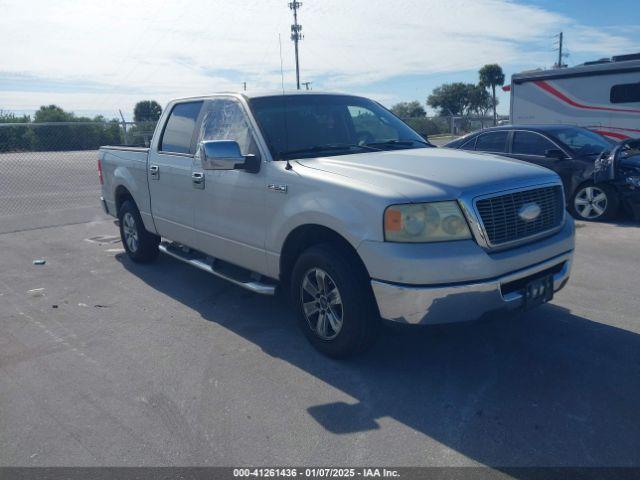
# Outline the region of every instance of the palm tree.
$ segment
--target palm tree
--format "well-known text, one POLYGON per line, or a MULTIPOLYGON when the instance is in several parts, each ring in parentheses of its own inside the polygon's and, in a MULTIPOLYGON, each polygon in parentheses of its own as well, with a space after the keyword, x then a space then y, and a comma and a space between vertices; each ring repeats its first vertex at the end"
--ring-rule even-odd
POLYGON ((495 126, 497 122, 496 103, 496 86, 501 86, 504 84, 505 76, 501 67, 497 64, 487 64, 479 70, 480 85, 484 88, 491 87, 492 93, 493 117, 495 126))

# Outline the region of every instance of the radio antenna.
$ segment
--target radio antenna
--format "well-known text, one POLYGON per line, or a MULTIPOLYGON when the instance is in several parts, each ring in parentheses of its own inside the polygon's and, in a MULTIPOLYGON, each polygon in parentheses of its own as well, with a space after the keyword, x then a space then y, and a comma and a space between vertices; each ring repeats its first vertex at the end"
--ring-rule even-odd
POLYGON ((281 85, 283 96, 285 95, 284 81, 283 64, 282 46, 281 39, 281 34, 278 34, 279 40, 279 51, 280 57, 281 77, 281 85))
MULTIPOLYGON (((285 92, 284 83, 283 62, 282 49, 281 36, 279 33, 279 50, 280 56, 281 78, 282 98, 283 102, 284 112, 283 117, 284 121, 285 139, 285 151, 289 150, 288 149, 288 136, 287 113, 287 108, 285 92)), ((286 170, 291 170, 292 168, 288 158, 286 158, 286 170)))

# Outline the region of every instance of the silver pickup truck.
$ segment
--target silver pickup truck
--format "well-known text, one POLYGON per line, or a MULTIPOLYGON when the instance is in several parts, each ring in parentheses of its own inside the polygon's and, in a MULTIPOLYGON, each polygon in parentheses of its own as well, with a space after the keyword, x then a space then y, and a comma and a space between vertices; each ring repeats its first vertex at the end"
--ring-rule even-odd
POLYGON ((569 278, 574 246, 574 224, 565 211, 562 185, 558 175, 544 168, 492 155, 436 148, 378 103, 358 96, 309 92, 285 94, 222 94, 171 101, 161 117, 149 148, 102 147, 98 158, 104 211, 118 218, 124 248, 134 262, 150 262, 162 252, 259 294, 273 295, 278 289, 290 295, 305 334, 317 349, 337 358, 363 350, 374 337, 380 318, 408 324, 435 324, 474 319, 496 310, 529 308, 550 300, 569 278))

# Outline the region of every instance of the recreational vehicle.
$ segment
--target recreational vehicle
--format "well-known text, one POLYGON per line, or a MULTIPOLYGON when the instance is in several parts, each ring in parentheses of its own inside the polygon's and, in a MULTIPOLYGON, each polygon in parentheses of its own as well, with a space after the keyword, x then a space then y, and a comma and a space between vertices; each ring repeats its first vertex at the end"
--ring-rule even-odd
POLYGON ((617 141, 640 137, 640 53, 635 54, 615 56, 610 59, 603 59, 568 68, 528 71, 512 75, 511 85, 505 86, 503 90, 511 92, 510 107, 510 119, 513 124, 568 124, 587 128, 617 141))

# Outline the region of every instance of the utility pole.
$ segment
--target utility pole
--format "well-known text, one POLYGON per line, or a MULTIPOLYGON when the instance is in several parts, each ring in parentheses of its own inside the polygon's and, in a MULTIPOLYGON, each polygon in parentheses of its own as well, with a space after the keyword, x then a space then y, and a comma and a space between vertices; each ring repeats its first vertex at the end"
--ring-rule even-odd
POLYGON ((562 68, 562 58, 563 38, 563 32, 560 32, 559 35, 559 39, 558 58, 558 68, 562 68))
POLYGON ((557 35, 558 41, 557 45, 558 47, 558 60, 556 66, 556 68, 562 68, 567 65, 563 65, 563 58, 567 56, 567 54, 563 52, 563 32, 561 32, 557 35))
POLYGON ((296 1, 298 0, 294 0, 288 4, 289 8, 293 10, 294 20, 294 24, 291 25, 291 40, 293 40, 295 47, 296 78, 297 90, 300 90, 300 79, 299 56, 299 50, 298 43, 303 39, 302 30, 302 26, 298 24, 298 20, 297 16, 298 10, 302 5, 302 2, 296 1))
POLYGON ((123 133, 125 145, 128 145, 127 126, 124 116, 121 110, 119 108, 118 112, 119 111, 122 121, 123 133))
POLYGON ((300 83, 305 86, 307 91, 311 90, 310 85, 313 83, 309 81, 305 82, 300 83))

